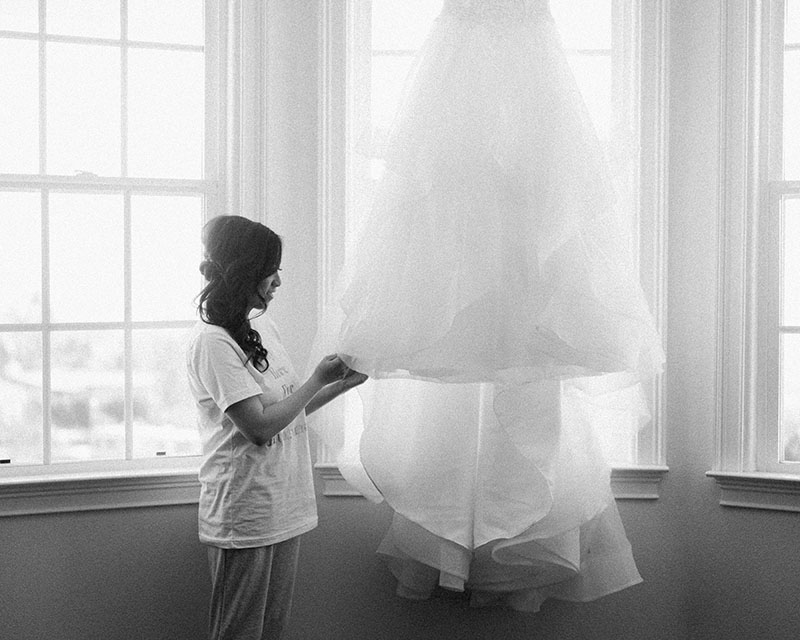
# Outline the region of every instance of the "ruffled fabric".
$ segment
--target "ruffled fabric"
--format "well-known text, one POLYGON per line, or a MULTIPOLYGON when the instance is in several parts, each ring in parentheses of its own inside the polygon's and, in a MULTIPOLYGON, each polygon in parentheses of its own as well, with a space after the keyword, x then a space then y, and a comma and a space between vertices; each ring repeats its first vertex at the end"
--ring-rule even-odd
POLYGON ((641 581, 609 488, 610 471, 603 455, 604 428, 636 430, 647 417, 640 384, 659 372, 665 356, 634 269, 605 160, 544 1, 488 0, 479 4, 464 0, 448 2, 416 60, 388 143, 385 170, 348 271, 342 275, 336 308, 326 310, 315 353, 335 351, 353 368, 374 378, 360 389, 364 418, 348 420, 344 433, 321 429, 322 440, 336 453, 343 475, 369 498, 388 501, 397 514, 380 549, 399 581, 398 594, 423 598, 437 582, 449 588, 470 589, 475 604, 499 603, 535 611, 546 596, 586 601, 641 581))
POLYGON ((407 92, 388 143, 386 169, 358 243, 352 273, 341 300, 345 318, 338 345, 356 369, 378 377, 406 376, 446 381, 482 381, 494 379, 497 372, 525 368, 524 377, 573 377, 611 371, 654 372, 663 358, 653 324, 631 264, 603 154, 549 16, 498 25, 461 20, 446 13, 439 18, 410 75, 407 92))

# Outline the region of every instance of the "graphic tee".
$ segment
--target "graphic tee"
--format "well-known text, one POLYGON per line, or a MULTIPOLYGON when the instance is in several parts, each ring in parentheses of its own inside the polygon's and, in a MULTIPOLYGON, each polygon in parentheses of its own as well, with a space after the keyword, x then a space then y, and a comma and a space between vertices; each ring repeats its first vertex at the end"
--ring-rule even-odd
POLYGON ((308 437, 304 412, 263 446, 258 446, 249 441, 225 413, 226 409, 239 401, 256 396, 266 405, 280 401, 294 392, 299 382, 273 322, 262 315, 254 324, 268 353, 269 368, 262 373, 257 370, 225 329, 199 321, 193 329, 187 353, 187 364, 189 384, 197 406, 203 459, 199 473, 201 488, 198 519, 200 541, 220 548, 245 548, 275 544, 313 529, 318 524, 308 437))

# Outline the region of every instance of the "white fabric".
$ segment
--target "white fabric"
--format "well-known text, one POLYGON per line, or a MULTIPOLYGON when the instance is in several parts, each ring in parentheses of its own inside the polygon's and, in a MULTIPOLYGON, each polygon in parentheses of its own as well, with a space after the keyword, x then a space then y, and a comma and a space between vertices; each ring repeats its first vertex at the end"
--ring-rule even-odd
POLYGON ((265 405, 281 400, 293 392, 298 384, 298 379, 273 323, 264 315, 253 322, 268 353, 269 367, 263 374, 253 367, 242 350, 223 328, 198 321, 187 352, 187 365, 190 387, 197 404, 203 460, 200 468, 199 537, 202 542, 223 548, 245 548, 275 544, 313 529, 318 524, 307 430, 304 413, 263 446, 252 444, 223 412, 234 403, 257 395, 265 405))
POLYGON ((476 605, 501 600, 518 608, 535 610, 545 597, 589 600, 641 581, 609 488, 609 471, 598 444, 600 424, 637 425, 648 416, 639 385, 659 372, 665 355, 634 270, 608 168, 544 0, 449 0, 412 68, 386 151, 386 168, 348 270, 342 274, 336 308, 326 310, 314 355, 335 348, 352 367, 374 378, 360 389, 364 421, 349 421, 343 433, 321 430, 323 441, 335 451, 344 476, 370 498, 389 502, 397 514, 380 552, 389 556, 402 596, 426 597, 432 575, 447 588, 471 588, 476 605))

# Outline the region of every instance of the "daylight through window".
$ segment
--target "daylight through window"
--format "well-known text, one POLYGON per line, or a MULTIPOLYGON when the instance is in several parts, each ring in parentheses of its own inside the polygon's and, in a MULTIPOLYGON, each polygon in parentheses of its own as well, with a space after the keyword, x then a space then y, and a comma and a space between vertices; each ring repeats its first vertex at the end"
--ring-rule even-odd
POLYGON ((148 0, 96 0, 77 3, 63 0, 0 3, 0 149, 0 459, 13 466, 199 454, 192 403, 184 381, 183 356, 184 333, 194 320, 193 298, 199 290, 200 231, 206 212, 206 198, 215 185, 204 176, 207 93, 212 89, 206 81, 207 50, 203 0, 183 0, 165 3, 148 0))

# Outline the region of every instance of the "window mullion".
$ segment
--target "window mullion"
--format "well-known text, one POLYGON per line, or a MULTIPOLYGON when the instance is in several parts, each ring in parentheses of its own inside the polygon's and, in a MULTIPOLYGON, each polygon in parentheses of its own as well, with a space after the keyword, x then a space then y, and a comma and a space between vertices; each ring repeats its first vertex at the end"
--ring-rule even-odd
MULTIPOLYGON (((124 365, 123 414, 125 433, 125 460, 133 459, 133 430, 132 331, 131 327, 132 315, 131 301, 132 295, 131 228, 131 191, 127 188, 124 193, 123 215, 124 237, 124 351, 123 359, 124 365)), ((120 170, 123 178, 128 176, 127 150, 128 142, 128 21, 127 0, 120 0, 120 142, 120 170)))
POLYGON ((122 177, 128 177, 127 157, 128 133, 128 41, 127 0, 120 0, 120 28, 121 32, 120 39, 120 111, 121 134, 120 143, 120 168, 122 177))
POLYGON ((39 161, 39 173, 43 175, 47 173, 46 159, 47 155, 46 142, 47 144, 46 93, 46 71, 47 67, 46 62, 46 42, 45 38, 46 28, 46 0, 39 0, 39 38, 38 42, 39 48, 39 161))
MULTIPOLYGON (((52 463, 51 390, 51 342, 50 319, 50 285, 49 200, 49 190, 45 189, 40 190, 42 244, 41 265, 42 331, 41 336, 42 348, 42 461, 45 466, 52 463)), ((46 0, 39 0, 39 32, 38 36, 39 58, 38 78, 39 82, 39 171, 43 176, 47 170, 47 122, 46 43, 45 39, 46 29, 46 0)))
POLYGON ((131 192, 127 189, 124 194, 124 211, 123 215, 124 225, 124 394, 125 460, 133 459, 133 402, 132 323, 132 247, 131 214, 131 192))
MULTIPOLYGON (((205 134, 203 163, 201 176, 206 181, 211 181, 213 185, 225 184, 225 178, 222 172, 224 163, 219 162, 225 118, 225 110, 222 99, 221 64, 222 50, 228 40, 222 35, 220 9, 213 0, 205 0, 205 81, 206 85, 205 106, 205 134)), ((204 222, 214 215, 221 213, 219 188, 214 188, 213 193, 207 191, 203 200, 203 218, 204 222)))
POLYGON ((768 8, 769 12, 767 27, 767 33, 763 34, 763 41, 762 46, 767 58, 767 65, 763 79, 767 88, 763 96, 766 105, 763 111, 768 117, 767 136, 768 134, 767 169, 770 181, 779 181, 783 179, 783 112, 784 30, 785 0, 771 0, 768 8))
POLYGON ((49 190, 43 188, 41 192, 42 268, 41 310, 42 316, 42 390, 43 465, 49 465, 52 461, 51 389, 51 338, 50 289, 50 253, 49 230, 49 190))

